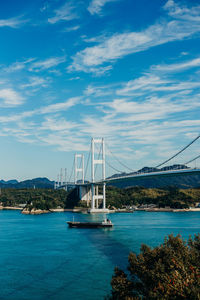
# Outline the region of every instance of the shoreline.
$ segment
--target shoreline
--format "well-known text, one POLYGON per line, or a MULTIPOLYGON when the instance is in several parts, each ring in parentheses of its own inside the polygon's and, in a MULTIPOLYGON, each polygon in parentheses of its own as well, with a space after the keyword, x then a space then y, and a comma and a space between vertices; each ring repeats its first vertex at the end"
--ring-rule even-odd
POLYGON ((196 208, 182 209, 166 208, 144 208, 140 209, 136 209, 135 211, 139 211, 154 212, 200 212, 200 208, 196 208))
MULTIPOLYGON (((31 211, 19 207, 7 206, 6 207, 0 206, 0 210, 20 210, 22 214, 27 214, 36 215, 49 213, 70 212, 83 213, 87 213, 88 209, 84 208, 57 208, 48 210, 32 209, 31 211)), ((132 211, 123 209, 110 210, 109 213, 133 213, 137 211, 156 212, 200 212, 200 208, 179 209, 170 208, 137 208, 139 209, 131 210, 132 211)))
POLYGON ((0 206, 0 210, 22 210, 24 209, 19 207, 5 206, 7 207, 0 206))
POLYGON ((80 208, 76 208, 66 209, 62 209, 58 208, 60 209, 50 209, 51 212, 66 212, 64 211, 69 212, 83 212, 88 210, 84 208, 85 209, 80 208))

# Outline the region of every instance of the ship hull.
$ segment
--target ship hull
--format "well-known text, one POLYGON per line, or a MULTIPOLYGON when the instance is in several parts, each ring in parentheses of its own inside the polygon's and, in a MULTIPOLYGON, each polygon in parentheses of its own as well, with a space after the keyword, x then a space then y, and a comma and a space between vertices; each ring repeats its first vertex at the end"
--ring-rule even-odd
POLYGON ((108 224, 98 223, 99 222, 94 223, 96 222, 73 222, 70 221, 66 223, 68 224, 70 228, 109 228, 113 226, 113 224, 112 223, 108 224))

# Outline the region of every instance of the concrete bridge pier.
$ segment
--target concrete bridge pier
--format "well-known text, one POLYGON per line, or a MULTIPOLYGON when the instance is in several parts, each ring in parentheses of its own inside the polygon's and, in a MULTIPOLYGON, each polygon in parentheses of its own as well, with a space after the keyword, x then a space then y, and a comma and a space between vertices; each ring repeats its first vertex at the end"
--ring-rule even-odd
POLYGON ((79 188, 79 196, 80 200, 85 201, 86 201, 87 205, 88 207, 91 200, 92 196, 92 191, 90 186, 86 185, 80 185, 79 188))
POLYGON ((98 191, 99 186, 94 184, 89 184, 91 185, 79 185, 78 189, 80 201, 86 201, 88 206, 90 205, 91 208, 87 211, 90 213, 108 213, 110 209, 106 209, 105 190, 104 185, 103 187, 103 191, 104 191, 102 195, 99 195, 99 189, 98 191), (102 208, 99 208, 100 200, 102 203, 102 208))
POLYGON ((90 213, 109 213, 109 209, 106 208, 106 200, 105 195, 106 197, 105 190, 105 184, 103 184, 103 194, 101 195, 99 195, 98 189, 98 185, 91 184, 91 188, 93 192, 90 194, 92 195, 91 202, 91 208, 87 211, 90 213), (99 200, 103 201, 102 202, 102 208, 99 208, 99 200))

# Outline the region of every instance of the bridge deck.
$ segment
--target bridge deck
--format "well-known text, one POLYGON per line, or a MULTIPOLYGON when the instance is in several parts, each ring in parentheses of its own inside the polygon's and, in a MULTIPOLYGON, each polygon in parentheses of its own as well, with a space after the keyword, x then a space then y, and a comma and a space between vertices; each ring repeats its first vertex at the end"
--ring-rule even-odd
MULTIPOLYGON (((143 173, 134 174, 125 176, 121 176, 113 178, 109 178, 104 181, 99 181, 93 183, 95 184, 110 183, 114 183, 129 180, 135 180, 144 178, 161 177, 168 176, 172 177, 170 176, 193 175, 200 174, 200 169, 180 169, 178 170, 170 170, 157 172, 143 173)), ((83 184, 84 183, 79 183, 75 184, 70 182, 71 183, 67 183, 67 185, 74 186, 84 186, 91 185, 91 182, 87 182, 83 184)))

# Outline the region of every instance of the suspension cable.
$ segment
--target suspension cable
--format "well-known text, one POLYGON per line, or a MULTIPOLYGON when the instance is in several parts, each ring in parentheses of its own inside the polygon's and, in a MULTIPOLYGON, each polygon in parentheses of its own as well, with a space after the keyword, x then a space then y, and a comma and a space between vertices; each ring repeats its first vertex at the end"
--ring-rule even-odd
POLYGON ((69 178, 69 182, 71 182, 71 179, 73 174, 75 161, 73 159, 73 164, 71 173, 69 178))
POLYGON ((198 155, 198 156, 185 163, 184 165, 186 165, 194 161, 199 158, 200 158, 200 155, 198 155))
POLYGON ((79 162, 79 169, 81 169, 82 164, 82 160, 83 158, 82 156, 79 162))
POLYGON ((182 149, 175 154, 173 156, 161 163, 154 167, 157 168, 163 165, 171 160, 177 156, 185 150, 190 146, 197 140, 200 138, 200 135, 199 135, 187 145, 182 149))
POLYGON ((115 168, 110 164, 109 165, 108 161, 105 161, 106 164, 115 171, 119 173, 123 173, 123 171, 121 171, 115 168))
POLYGON ((91 153, 91 145, 90 147, 88 157, 86 166, 85 173, 84 177, 86 178, 87 171, 89 163, 89 161, 91 153))
POLYGON ((119 164, 131 171, 134 172, 136 171, 130 168, 119 160, 113 153, 109 148, 107 145, 107 148, 111 154, 119 164))

